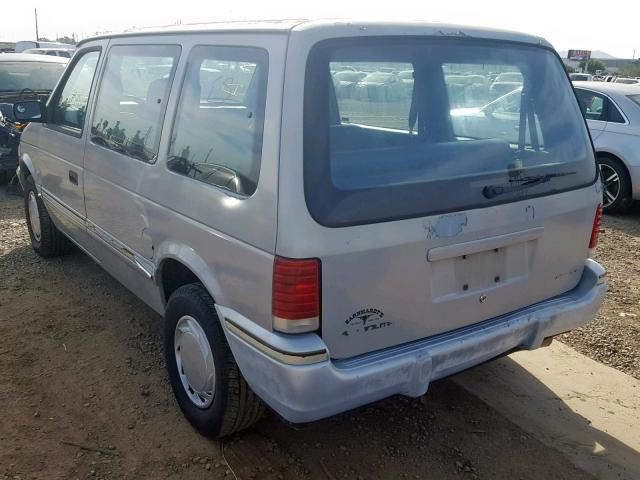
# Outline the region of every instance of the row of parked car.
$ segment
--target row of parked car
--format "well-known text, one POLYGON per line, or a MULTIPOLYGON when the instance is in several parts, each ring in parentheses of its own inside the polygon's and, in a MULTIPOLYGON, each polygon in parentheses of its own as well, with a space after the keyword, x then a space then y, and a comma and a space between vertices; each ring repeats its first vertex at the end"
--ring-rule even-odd
MULTIPOLYGON (((409 101, 411 97, 414 83, 413 70, 394 70, 388 66, 376 71, 372 71, 372 64, 364 64, 359 68, 349 65, 341 65, 342 69, 332 72, 336 95, 340 98, 347 98, 356 100, 391 101, 409 101)), ((478 106, 505 94, 517 88, 522 85, 522 73, 515 71, 491 72, 484 74, 468 72, 464 73, 450 72, 445 75, 446 84, 450 94, 454 97, 453 104, 457 106, 467 105, 471 102, 478 106), (470 91, 473 98, 460 99, 456 98, 466 93, 468 97, 470 91)))
MULTIPOLYGON (((286 21, 173 28, 98 37, 82 41, 56 86, 22 83, 25 61, 40 73, 36 54, 4 62, 9 94, 6 124, 18 125, 17 174, 24 191, 25 213, 32 247, 42 258, 62 255, 72 241, 165 319, 165 360, 173 391, 184 414, 201 433, 220 437, 248 427, 259 419, 265 404, 289 422, 310 422, 396 394, 419 397, 431 382, 515 350, 537 348, 594 318, 606 291, 604 268, 590 258, 597 243, 603 198, 596 157, 583 114, 607 135, 619 118, 610 105, 620 106, 621 125, 639 125, 634 95, 578 98, 553 47, 537 36, 440 24, 332 21, 286 21)), ((605 188, 614 179, 602 170, 605 188)))
POLYGON ((613 75, 608 75, 604 76, 600 75, 594 75, 586 73, 570 73, 569 76, 572 81, 593 81, 609 83, 632 84, 640 84, 640 78, 634 77, 621 77, 613 75))

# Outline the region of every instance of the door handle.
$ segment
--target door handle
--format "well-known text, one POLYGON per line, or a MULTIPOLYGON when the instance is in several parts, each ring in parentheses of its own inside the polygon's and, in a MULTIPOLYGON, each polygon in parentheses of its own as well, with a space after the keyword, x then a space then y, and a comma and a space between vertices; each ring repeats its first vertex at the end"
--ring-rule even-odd
POLYGON ((78 184, 78 176, 77 172, 70 170, 69 171, 68 178, 71 183, 77 186, 78 184))

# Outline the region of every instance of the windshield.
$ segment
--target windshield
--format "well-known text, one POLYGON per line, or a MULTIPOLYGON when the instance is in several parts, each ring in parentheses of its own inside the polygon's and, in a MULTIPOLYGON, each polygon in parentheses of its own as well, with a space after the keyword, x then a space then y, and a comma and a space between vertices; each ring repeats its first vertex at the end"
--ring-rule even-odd
POLYGON ((633 79, 620 78, 616 79, 615 83, 628 84, 635 84, 640 82, 640 80, 634 79, 633 79))
POLYGON ((596 180, 595 162, 587 130, 570 83, 557 56, 547 49, 510 43, 464 39, 365 38, 322 41, 310 52, 305 80, 304 155, 305 194, 309 211, 318 222, 327 226, 343 226, 384 221, 480 207, 554 193, 587 185, 596 180), (372 74, 354 88, 342 88, 328 72, 341 70, 344 64, 372 74), (373 78, 389 78, 387 71, 411 72, 412 82, 390 82, 371 87, 364 83, 373 78), (497 186, 501 194, 487 195, 488 190, 497 186), (497 88, 492 79, 510 81, 497 88))
POLYGON ((35 62, 31 61, 29 62, 0 62, 0 92, 18 92, 26 88, 36 91, 45 90, 51 91, 54 88, 66 65, 62 63, 55 63, 35 62))

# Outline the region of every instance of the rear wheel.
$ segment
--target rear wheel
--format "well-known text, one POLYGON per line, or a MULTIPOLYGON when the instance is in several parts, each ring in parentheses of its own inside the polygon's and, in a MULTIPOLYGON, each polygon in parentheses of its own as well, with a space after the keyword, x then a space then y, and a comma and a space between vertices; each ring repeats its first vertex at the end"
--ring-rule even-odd
POLYGON ((626 169, 620 161, 612 157, 606 156, 599 156, 598 161, 603 189, 603 210, 606 214, 624 210, 632 204, 630 179, 626 169))
POLYGON ((179 288, 170 296, 165 313, 165 358, 171 384, 179 406, 192 425, 203 434, 210 437, 222 437, 247 428, 259 420, 264 411, 264 405, 247 384, 240 372, 228 345, 216 313, 213 300, 201 284, 189 284, 179 288))
POLYGON ((36 188, 33 178, 30 175, 26 180, 26 189, 24 193, 24 197, 25 211, 28 229, 33 249, 42 257, 53 257, 61 255, 67 250, 68 241, 62 232, 59 231, 52 221, 40 196, 36 188))

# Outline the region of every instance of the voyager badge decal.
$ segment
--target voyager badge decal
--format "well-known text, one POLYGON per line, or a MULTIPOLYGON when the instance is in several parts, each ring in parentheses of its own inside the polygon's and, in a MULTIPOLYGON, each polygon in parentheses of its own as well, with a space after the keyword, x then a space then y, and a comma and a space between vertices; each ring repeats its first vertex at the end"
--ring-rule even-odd
POLYGON ((347 336, 358 333, 362 333, 369 332, 390 326, 393 322, 383 320, 384 314, 381 310, 374 308, 368 308, 357 311, 344 321, 348 328, 342 332, 342 335, 347 336))

